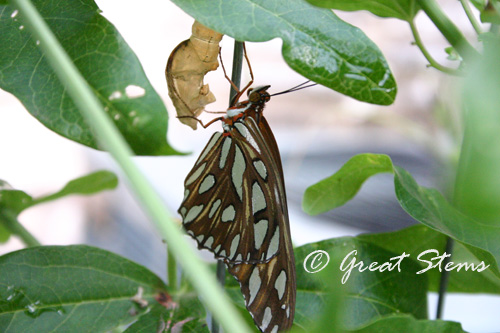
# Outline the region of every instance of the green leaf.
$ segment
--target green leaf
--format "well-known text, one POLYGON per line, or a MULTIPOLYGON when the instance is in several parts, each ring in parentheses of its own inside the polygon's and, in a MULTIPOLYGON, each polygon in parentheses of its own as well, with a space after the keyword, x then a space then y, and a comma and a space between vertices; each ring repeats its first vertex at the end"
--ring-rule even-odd
POLYGON ((142 308, 132 298, 137 298, 138 291, 142 288, 142 299, 153 305, 155 295, 166 288, 165 284, 155 275, 144 267, 112 253, 92 247, 79 245, 77 246, 62 246, 36 247, 10 253, 0 257, 0 327, 0 331, 5 332, 35 331, 42 332, 54 331, 69 332, 107 331, 134 320, 137 314, 144 312, 147 308, 142 308))
POLYGON ((90 174, 70 181, 63 189, 53 194, 40 198, 34 200, 30 206, 31 206, 45 202, 55 200, 66 196, 75 194, 84 195, 90 195, 101 191, 113 189, 118 185, 118 179, 115 174, 109 171, 102 170, 90 174))
POLYGON ((23 191, 10 189, 0 189, 0 208, 7 209, 18 215, 22 210, 38 204, 54 200, 73 194, 88 195, 102 191, 116 188, 118 183, 118 179, 115 174, 109 171, 102 170, 90 174, 70 181, 64 188, 57 192, 37 199, 34 199, 23 191))
POLYGON ((395 172, 395 183, 396 195, 403 209, 409 214, 420 222, 453 238, 459 241, 490 252, 493 256, 495 261, 486 263, 492 265, 492 269, 498 270, 498 263, 500 263, 500 226, 484 224, 464 215, 451 206, 437 190, 420 187, 411 176, 408 172, 401 168, 396 166, 394 170, 395 172))
POLYGON ((481 22, 486 23, 492 23, 497 25, 500 24, 500 4, 495 4, 494 0, 493 2, 488 3, 488 5, 481 11, 480 18, 481 22))
MULTIPOLYGON (((345 273, 345 269, 341 274, 338 279, 332 280, 318 274, 312 274, 305 271, 304 266, 304 260, 312 252, 318 250, 326 251, 332 259, 327 266, 340 267, 342 261, 352 250, 357 250, 356 259, 368 265, 373 262, 383 263, 398 255, 362 240, 354 237, 344 237, 304 245, 295 249, 295 253, 297 280, 297 299, 294 325, 307 330, 314 325, 325 309, 326 299, 331 288, 346 288, 347 294, 344 306, 346 308, 342 324, 346 329, 354 329, 367 324, 374 320, 391 313, 406 313, 411 314, 417 318, 426 318, 427 312, 427 278, 423 275, 414 274, 421 268, 416 262, 409 258, 405 258, 401 264, 401 273, 396 269, 390 271, 378 272, 365 271, 361 273, 354 269, 343 286, 340 279, 345 273)), ((226 279, 226 288, 230 290, 229 294, 238 306, 244 308, 244 303, 238 284, 229 275, 226 279)), ((349 263, 353 257, 349 257, 345 263, 349 263)))
POLYGON ((1 222, 0 224, 0 244, 3 243, 7 242, 9 239, 11 234, 9 230, 6 228, 4 226, 1 222))
POLYGON ((33 201, 32 197, 23 191, 11 189, 0 189, 0 210, 8 210, 14 213, 14 215, 17 215, 23 210, 31 205, 33 201))
MULTIPOLYGON (((344 324, 345 329, 355 329, 385 315, 393 313, 408 313, 420 319, 426 318, 427 314, 427 280, 425 276, 414 274, 421 268, 412 258, 405 258, 400 264, 401 272, 396 269, 382 272, 367 270, 361 273, 354 267, 345 284, 347 295, 345 303, 344 324)), ((389 262, 391 258, 401 255, 401 253, 393 253, 355 237, 344 237, 305 245, 295 249, 297 276, 297 295, 296 322, 305 327, 313 324, 317 311, 312 305, 315 299, 324 297, 318 291, 323 289, 319 286, 326 281, 311 280, 314 275, 306 272, 304 268, 304 259, 312 252, 318 250, 326 251, 333 258, 342 258, 341 262, 329 262, 335 267, 346 268, 354 257, 357 263, 363 261, 366 266, 374 262, 382 263, 389 262), (347 256, 354 250, 358 251, 355 255, 347 256), (343 259, 345 264, 341 267, 343 259)), ((341 285, 341 281, 329 281, 335 288, 341 285)), ((347 270, 343 269, 342 278, 346 277, 347 270)))
MULTIPOLYGON (((34 4, 98 97, 109 115, 113 120, 135 153, 139 155, 165 155, 178 153, 166 142, 167 120, 167 112, 161 99, 156 93, 147 79, 140 63, 135 55, 112 24, 103 17, 93 0, 33 0, 34 4)), ((33 116, 50 129, 67 138, 93 148, 98 148, 93 134, 39 49, 36 42, 24 27, 18 13, 10 6, 0 5, 0 87, 16 96, 33 116)))
MULTIPOLYGON (((420 264, 423 270, 428 266, 425 262, 421 262, 417 260, 419 254, 430 249, 437 249, 441 255, 445 252, 446 242, 446 236, 443 234, 420 224, 397 231, 384 233, 359 235, 358 238, 394 253, 407 253, 420 264)), ((483 293, 500 294, 500 274, 492 268, 481 272, 462 269, 460 271, 454 270, 450 271, 447 292, 473 293, 483 293)), ((482 261, 489 263, 495 260, 488 252, 476 249, 476 251, 458 242, 454 244, 453 255, 451 259, 454 263, 473 263, 477 265, 482 261)), ((438 266, 423 273, 428 277, 429 283, 429 291, 438 292, 441 274, 438 266)))
POLYGON ((361 154, 353 157, 341 167, 341 169, 333 175, 307 188, 305 192, 302 206, 304 211, 311 215, 317 215, 340 206, 352 199, 359 190, 364 182, 373 175, 385 172, 392 172, 392 163, 389 157, 385 155, 369 154, 361 154))
POLYGON ((310 3, 316 6, 341 10, 346 11, 353 11, 366 10, 380 17, 388 17, 397 18, 406 21, 411 22, 419 10, 418 4, 416 0, 306 0, 310 3))
POLYGON ((481 11, 485 8, 487 4, 487 0, 470 0, 471 3, 480 11, 481 11))
POLYGON ((375 322, 361 329, 352 332, 367 333, 377 333, 394 332, 417 333, 423 332, 444 333, 454 333, 465 332, 462 328, 460 323, 440 320, 420 320, 408 315, 391 315, 378 320, 375 322))
POLYGON ((363 32, 339 19, 332 11, 315 7, 301 0, 290 0, 285 2, 277 0, 215 0, 211 1, 199 0, 172 0, 181 8, 201 23, 215 30, 239 40, 261 42, 280 37, 283 41, 283 57, 290 67, 307 78, 356 99, 370 103, 386 105, 393 103, 397 91, 396 84, 388 65, 379 49, 363 32))

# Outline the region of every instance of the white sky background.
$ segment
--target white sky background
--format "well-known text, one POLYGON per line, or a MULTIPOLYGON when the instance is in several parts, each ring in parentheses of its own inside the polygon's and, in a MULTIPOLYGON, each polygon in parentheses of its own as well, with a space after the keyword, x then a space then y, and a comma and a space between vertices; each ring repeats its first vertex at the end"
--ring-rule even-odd
MULTIPOLYGON (((425 69, 426 62, 416 47, 411 45, 412 39, 409 28, 405 23, 394 19, 378 19, 367 13, 338 13, 347 21, 359 27, 379 46, 386 57, 398 83, 399 93, 395 104, 386 108, 358 102, 323 87, 312 88, 275 98, 267 107, 266 113, 281 149, 298 158, 310 149, 318 149, 318 142, 354 143, 371 139, 363 136, 369 131, 379 134, 381 145, 393 145, 398 143, 397 136, 438 153, 449 152, 450 142, 433 124, 431 108, 438 96, 449 95, 450 83, 441 79, 443 75, 432 69, 425 69)), ((164 199, 174 215, 182 199, 184 178, 213 132, 221 128, 217 123, 207 129, 194 131, 176 121, 172 105, 168 97, 164 73, 165 64, 171 51, 183 40, 190 36, 193 20, 172 3, 164 0, 144 0, 140 2, 129 0, 102 0, 97 2, 103 13, 118 29, 139 58, 149 79, 166 104, 170 115, 168 139, 177 150, 194 152, 189 157, 135 158, 164 199)), ((114 162, 104 153, 94 151, 53 134, 27 113, 14 97, 0 90, 0 179, 6 180, 14 187, 36 196, 58 190, 68 181, 99 168, 116 169, 114 162)), ((104 208, 106 200, 118 195, 130 209, 130 216, 141 216, 122 182, 119 194, 108 192, 92 198, 72 197, 31 209, 20 215, 21 222, 46 245, 82 243, 90 208, 98 212, 104 208)), ((247 49, 252 63, 256 85, 272 84, 272 91, 281 91, 304 81, 303 77, 292 71, 284 62, 281 55, 281 39, 264 43, 247 43, 247 49)), ((500 321, 496 312, 500 307, 500 297, 450 295, 447 299, 444 319, 461 321, 464 329, 476 332, 500 331, 500 321)), ((292 236, 296 245, 332 237, 358 234, 361 230, 331 223, 325 225, 320 218, 307 217, 297 209, 291 211, 292 236)), ((423 39, 430 52, 441 62, 445 62, 446 55, 443 50, 447 45, 432 25, 421 15, 417 21, 423 39)), ((227 108, 229 86, 221 71, 208 74, 206 79, 218 100, 206 109, 220 111, 227 108)), ((452 10, 453 16, 469 33, 472 29, 465 19, 457 1, 444 0, 439 2, 452 10)), ((231 66, 233 42, 226 35, 221 43, 226 67, 231 66)), ((17 240, 13 239, 4 245, 0 245, 0 255, 23 247, 17 240)), ((250 79, 244 66, 243 83, 250 79)), ((435 313, 432 296, 430 308, 432 319, 435 313)), ((214 115, 204 115, 202 120, 210 120, 214 115)), ((295 167, 292 162, 284 168, 295 167)))

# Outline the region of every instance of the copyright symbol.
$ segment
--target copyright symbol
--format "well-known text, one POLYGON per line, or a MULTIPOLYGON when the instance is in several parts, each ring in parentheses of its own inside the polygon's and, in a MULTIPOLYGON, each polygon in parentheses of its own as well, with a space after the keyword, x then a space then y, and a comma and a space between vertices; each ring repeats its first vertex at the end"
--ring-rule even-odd
POLYGON ((321 250, 317 250, 312 252, 306 257, 304 261, 304 265, 303 265, 306 272, 311 273, 316 273, 320 271, 325 268, 328 264, 330 259, 328 253, 325 251, 321 250), (326 262, 322 261, 322 260, 325 255, 326 259, 326 262))

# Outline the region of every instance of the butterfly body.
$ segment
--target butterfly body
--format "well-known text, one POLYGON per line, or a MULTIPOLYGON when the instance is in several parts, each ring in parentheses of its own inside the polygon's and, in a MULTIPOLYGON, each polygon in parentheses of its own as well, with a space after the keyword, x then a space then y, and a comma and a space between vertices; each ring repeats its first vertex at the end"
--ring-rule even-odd
POLYGON ((290 328, 293 321, 295 302, 295 270, 281 160, 276 142, 267 122, 262 114, 265 104, 271 98, 267 90, 270 86, 262 86, 249 91, 249 100, 233 104, 222 119, 224 133, 216 132, 209 141, 185 181, 185 197, 179 211, 183 218, 183 224, 188 233, 197 241, 199 247, 213 252, 216 258, 222 260, 227 264, 229 272, 238 280, 248 309, 261 332, 274 332, 290 328))

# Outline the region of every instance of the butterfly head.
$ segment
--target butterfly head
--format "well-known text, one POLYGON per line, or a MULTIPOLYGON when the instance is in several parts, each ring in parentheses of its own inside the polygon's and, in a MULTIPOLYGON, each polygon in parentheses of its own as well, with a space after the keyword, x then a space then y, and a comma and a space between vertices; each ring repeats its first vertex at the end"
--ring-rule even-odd
POLYGON ((264 86, 256 86, 258 87, 248 89, 247 93, 249 102, 253 103, 254 104, 262 104, 268 102, 270 99, 270 95, 267 91, 270 87, 270 85, 266 85, 264 86))

